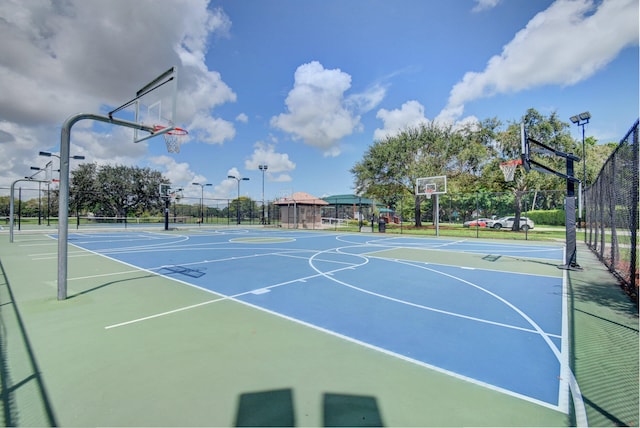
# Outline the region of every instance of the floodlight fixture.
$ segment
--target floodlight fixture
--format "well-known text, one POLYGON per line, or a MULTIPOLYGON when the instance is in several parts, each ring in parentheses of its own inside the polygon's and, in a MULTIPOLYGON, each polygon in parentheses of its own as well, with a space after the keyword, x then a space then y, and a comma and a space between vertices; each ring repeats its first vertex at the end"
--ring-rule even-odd
MULTIPOLYGON (((583 217, 583 210, 586 211, 584 197, 583 193, 585 192, 587 185, 586 181, 587 177, 586 172, 586 159, 585 136, 585 131, 584 126, 589 123, 591 116, 590 112, 586 111, 574 116, 570 117, 570 119, 573 123, 582 128, 582 158, 583 166, 582 189, 582 193, 580 194, 583 206, 579 207, 579 226, 581 226, 583 221, 586 216, 583 217)), ((584 227, 585 235, 585 242, 587 237, 586 234, 586 227, 584 227)))
MULTIPOLYGON (((265 172, 268 168, 268 164, 261 164, 257 167, 262 171, 262 218, 261 220, 262 224, 266 224, 267 220, 265 216, 265 191, 264 182, 265 172)), ((268 212, 267 215, 268 217, 268 212)))
MULTIPOLYGON (((192 185, 199 186, 201 187, 201 193, 200 214, 200 226, 204 221, 204 203, 203 205, 204 197, 204 187, 208 186, 212 186, 212 184, 210 183, 205 183, 193 182, 192 185)), ((179 189, 180 191, 183 189, 179 189)))
POLYGON ((241 222, 240 209, 240 182, 243 181, 247 181, 251 180, 247 177, 240 178, 232 175, 228 175, 227 178, 229 179, 233 179, 237 181, 237 210, 236 208, 237 214, 237 223, 239 226, 241 222))
MULTIPOLYGON (((55 157, 60 158, 60 156, 56 154, 49 152, 44 151, 40 151, 39 154, 39 156, 50 157, 55 157)), ((85 158, 85 156, 81 155, 73 155, 75 156, 71 156, 70 159, 79 160, 84 160, 85 158)))

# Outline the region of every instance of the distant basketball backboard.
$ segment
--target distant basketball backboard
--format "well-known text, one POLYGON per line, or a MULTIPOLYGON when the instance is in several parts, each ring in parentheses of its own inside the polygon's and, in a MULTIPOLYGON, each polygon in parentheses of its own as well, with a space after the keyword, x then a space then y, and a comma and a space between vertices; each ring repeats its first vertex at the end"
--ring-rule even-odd
POLYGON ((164 199, 169 197, 171 189, 171 188, 170 184, 162 183, 160 184, 159 185, 159 192, 160 198, 164 199))
POLYGON ((432 195, 443 194, 447 193, 447 176, 436 176, 432 177, 417 178, 416 182, 416 195, 426 195, 428 198, 432 195))

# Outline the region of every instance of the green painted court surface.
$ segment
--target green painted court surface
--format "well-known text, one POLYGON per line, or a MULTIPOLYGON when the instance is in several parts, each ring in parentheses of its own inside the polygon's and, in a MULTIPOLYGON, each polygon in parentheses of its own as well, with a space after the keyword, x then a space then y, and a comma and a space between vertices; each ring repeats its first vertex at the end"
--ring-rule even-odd
MULTIPOLYGON (((0 235, 0 340, 1 412, 4 426, 232 426, 236 425, 355 426, 379 425, 394 426, 569 426, 575 424, 574 417, 394 357, 289 320, 77 248, 69 248, 69 300, 56 300, 57 242, 41 233, 20 233, 10 245, 5 230, 0 235), (171 314, 121 326, 118 321, 138 319, 161 313, 171 314)), ((638 311, 588 250, 580 246, 578 260, 585 268, 583 272, 569 272, 569 293, 571 365, 581 388, 590 426, 638 425, 638 311)))

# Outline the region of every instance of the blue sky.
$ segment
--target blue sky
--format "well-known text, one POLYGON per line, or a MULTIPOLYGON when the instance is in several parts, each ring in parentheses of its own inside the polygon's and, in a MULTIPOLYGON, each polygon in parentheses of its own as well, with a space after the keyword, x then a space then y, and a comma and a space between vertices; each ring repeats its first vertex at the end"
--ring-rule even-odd
MULTIPOLYGON (((261 162, 268 165, 265 183, 266 199, 301 190, 319 197, 353 192, 353 178, 349 171, 374 141, 408 126, 431 121, 456 125, 496 117, 505 123, 517 120, 531 107, 546 115, 555 112, 563 119, 587 110, 593 117, 585 132, 603 142, 618 141, 639 115, 638 0, 395 0, 239 0, 124 1, 73 0, 66 2, 2 2, 0 11, 0 34, 6 42, 0 46, 0 154, 9 162, 0 177, 1 188, 30 172, 28 167, 45 163, 38 150, 58 151, 61 122, 76 112, 103 113, 131 98, 142 85, 174 64, 180 73, 177 123, 191 132, 180 153, 168 155, 160 137, 133 145, 129 129, 81 123, 72 132, 72 152, 95 162, 147 166, 162 171, 176 187, 185 187, 185 196, 200 197, 200 189, 191 182, 211 183, 204 194, 208 198, 236 198, 237 184, 228 175, 250 178, 241 184, 241 194, 260 200, 262 184, 261 162)), ((580 139, 580 128, 572 126, 573 137, 580 139)))

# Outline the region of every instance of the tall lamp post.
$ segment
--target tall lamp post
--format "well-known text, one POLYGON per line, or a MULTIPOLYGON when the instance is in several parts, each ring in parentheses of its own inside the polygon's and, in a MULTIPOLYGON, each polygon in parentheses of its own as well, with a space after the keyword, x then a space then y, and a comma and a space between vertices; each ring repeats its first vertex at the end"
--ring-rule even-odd
POLYGON ((237 176, 228 175, 227 179, 235 179, 237 182, 237 224, 239 225, 241 221, 240 220, 240 182, 243 181, 249 181, 250 179, 245 177, 243 178, 235 177, 237 176))
MULTIPOLYGON (((41 225, 41 185, 42 181, 39 180, 38 183, 38 225, 41 225)), ((37 171, 28 177, 25 177, 25 179, 30 180, 34 179, 39 173, 45 170, 44 168, 37 167, 31 166, 29 169, 37 171)))
POLYGON ((582 153, 583 169, 582 192, 581 191, 582 208, 580 211, 580 224, 585 223, 584 232, 586 241, 587 237, 586 224, 586 201, 584 197, 586 189, 586 161, 585 138, 585 131, 584 126, 590 122, 591 114, 587 111, 574 116, 570 117, 571 122, 578 126, 582 127, 582 153), (583 212, 585 213, 583 218, 583 212))
MULTIPOLYGON (((268 168, 268 165, 264 164, 259 164, 259 168, 262 172, 262 224, 267 224, 267 218, 265 215, 265 199, 264 184, 264 180, 265 172, 268 168)), ((268 214, 268 209, 267 212, 268 214)))
MULTIPOLYGON (((47 226, 50 226, 50 183, 48 180, 47 185, 47 226)), ((39 156, 48 157, 56 157, 59 161, 61 160, 60 156, 54 153, 43 151, 39 151, 39 156)), ((70 159, 79 160, 84 160, 86 156, 80 155, 70 156, 70 159)), ((53 164, 50 160, 45 167, 46 170, 53 164)), ((78 223, 79 227, 79 216, 77 217, 78 223)), ((80 215, 77 210, 76 214, 80 215)), ((59 168, 56 172, 60 172, 59 168)))
POLYGON ((177 203, 182 197, 181 193, 183 190, 183 188, 178 188, 174 190, 173 190, 172 194, 175 194, 175 197, 173 199, 173 211, 174 223, 176 223, 177 219, 177 213, 176 208, 177 203))
POLYGON ((201 188, 201 194, 200 215, 200 223, 201 225, 204 221, 204 209, 203 205, 204 193, 204 187, 208 186, 212 186, 212 184, 210 183, 203 183, 193 182, 192 184, 196 186, 200 186, 201 188))

